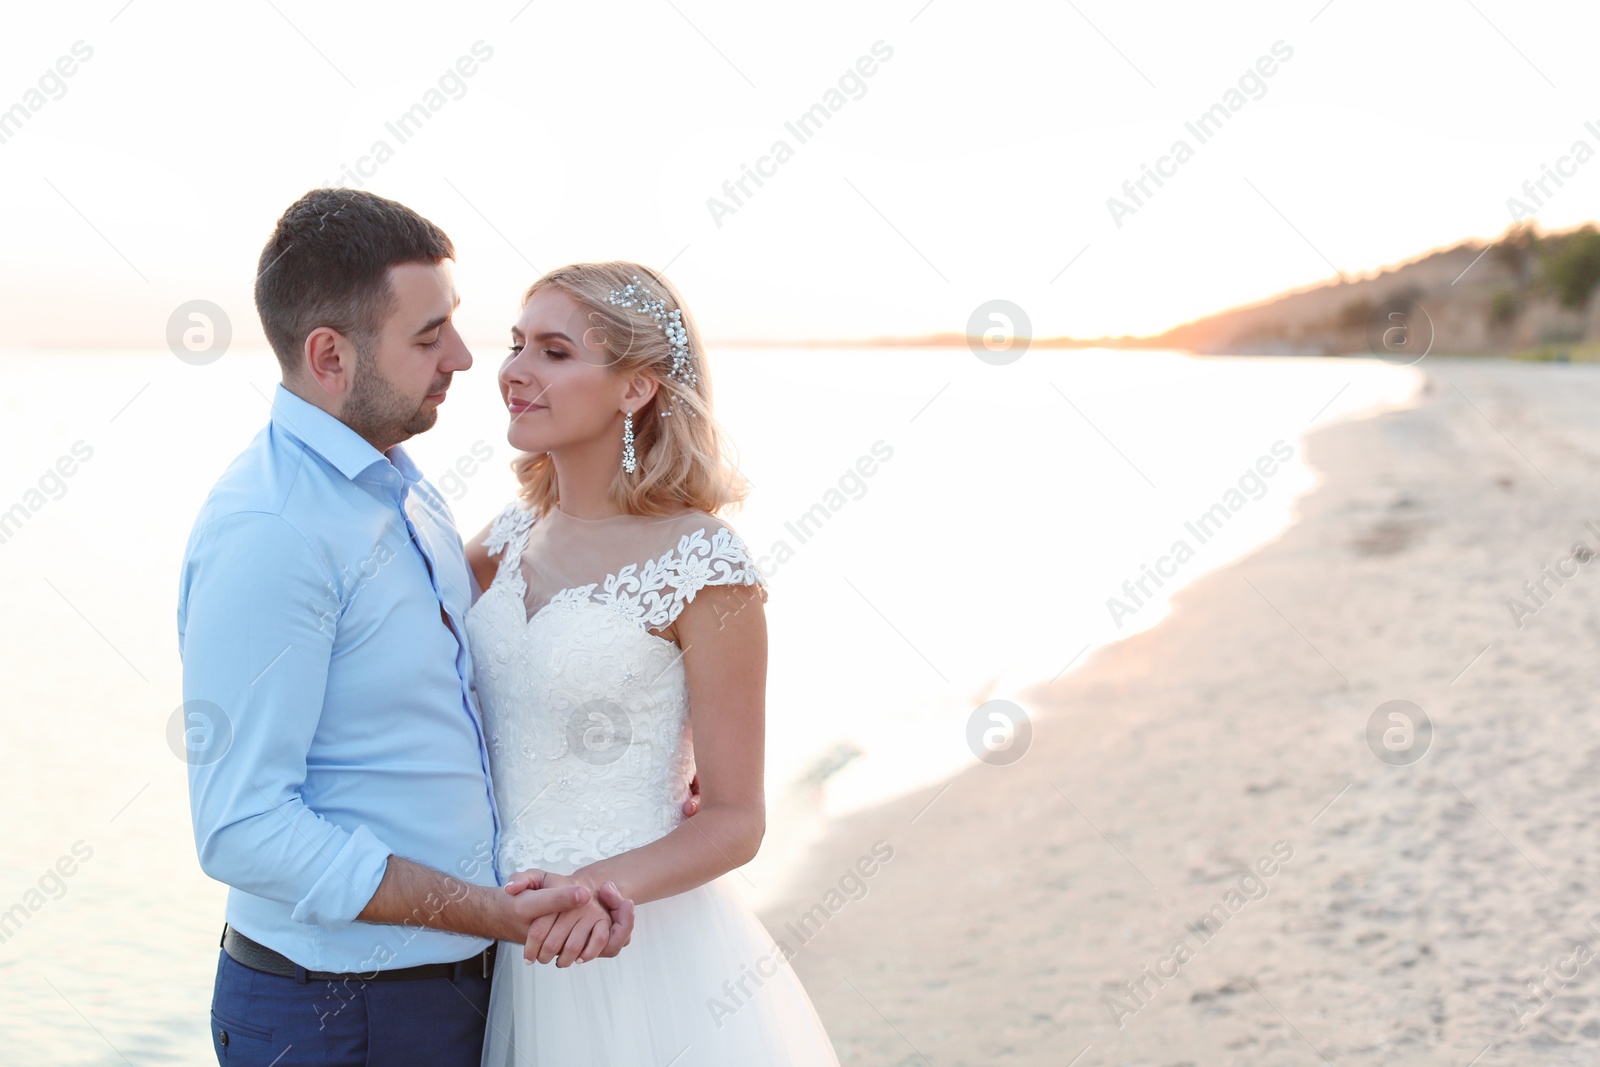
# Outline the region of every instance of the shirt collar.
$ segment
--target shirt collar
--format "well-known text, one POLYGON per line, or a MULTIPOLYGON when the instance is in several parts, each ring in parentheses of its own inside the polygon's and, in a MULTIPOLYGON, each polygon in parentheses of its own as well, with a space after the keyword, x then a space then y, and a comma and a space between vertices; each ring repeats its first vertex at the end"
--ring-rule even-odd
POLYGON ((401 446, 397 444, 388 451, 387 457, 404 479, 408 487, 415 484, 421 480, 423 476, 420 470, 401 446))
POLYGON ((392 462, 409 484, 421 478, 417 468, 397 445, 387 457, 339 419, 291 392, 280 381, 275 390, 271 417, 274 425, 295 438, 322 457, 352 481, 375 464, 392 462))

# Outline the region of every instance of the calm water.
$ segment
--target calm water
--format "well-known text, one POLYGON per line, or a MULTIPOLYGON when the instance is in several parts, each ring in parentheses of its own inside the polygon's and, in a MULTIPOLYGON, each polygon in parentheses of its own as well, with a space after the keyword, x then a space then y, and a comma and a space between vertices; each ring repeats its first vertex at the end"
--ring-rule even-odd
MULTIPOLYGON (((1032 352, 1007 367, 990 366, 963 350, 782 350, 718 351, 713 368, 719 409, 756 491, 731 522, 765 563, 770 578, 769 795, 775 815, 762 858, 747 872, 754 903, 770 896, 822 813, 843 811, 935 780, 973 761, 967 725, 977 706, 1057 675, 1087 649, 1156 623, 1171 591, 1280 532, 1314 475, 1300 463, 1300 436, 1313 427, 1406 402, 1418 383, 1415 373, 1364 360, 1196 359, 1165 353, 1032 352), (1203 538, 1186 526, 1220 502, 1230 517, 1203 538), (1249 477, 1279 441, 1293 458, 1249 477), (1116 619, 1106 601, 1115 595, 1127 609, 1116 619), (1122 588, 1145 578, 1137 601, 1122 588), (1158 589, 1145 566, 1167 573, 1158 589), (1177 541, 1194 550, 1177 563, 1177 541)), ((270 354, 236 350, 215 364, 193 367, 162 351, 0 355, 0 512, 20 503, 27 518, 0 545, 6 692, 0 760, 0 913, 21 904, 0 950, 0 1058, 10 1064, 213 1063, 205 1023, 225 891, 198 871, 189 830, 184 768, 164 738, 181 690, 175 631, 176 571, 192 519, 213 480, 265 422, 276 373, 270 354)), ((476 369, 459 376, 436 429, 406 447, 442 489, 470 535, 513 496, 494 373, 499 351, 484 346, 476 369)))

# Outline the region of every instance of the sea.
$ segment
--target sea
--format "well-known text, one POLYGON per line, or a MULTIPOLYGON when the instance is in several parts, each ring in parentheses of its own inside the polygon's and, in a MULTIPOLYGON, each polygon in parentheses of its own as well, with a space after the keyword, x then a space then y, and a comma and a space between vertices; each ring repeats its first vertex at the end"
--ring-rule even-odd
MULTIPOLYGON (((1161 623, 1174 592, 1280 535, 1319 476, 1304 458, 1308 433, 1413 403, 1422 375, 1375 359, 1191 356, 1175 352, 1041 349, 859 348, 794 346, 716 348, 709 357, 716 413, 752 490, 747 504, 724 517, 750 548, 770 584, 767 755, 769 826, 762 854, 736 881, 755 908, 779 898, 810 845, 839 815, 933 786, 978 761, 1024 760, 1034 715, 1028 692, 1081 666, 1095 649, 1161 623)), ((0 357, 0 598, 13 606, 0 620, 6 690, 0 726, 0 1063, 51 1064, 213 1064, 207 1020, 226 890, 199 870, 190 826, 184 765, 168 735, 182 692, 175 619, 178 567, 192 521, 214 479, 266 423, 278 367, 267 350, 236 347, 206 361, 175 351, 13 351, 0 357)), ((435 428, 404 446, 450 502, 464 537, 478 530, 514 496, 505 415, 494 379, 501 352, 487 344, 455 381, 435 428)))

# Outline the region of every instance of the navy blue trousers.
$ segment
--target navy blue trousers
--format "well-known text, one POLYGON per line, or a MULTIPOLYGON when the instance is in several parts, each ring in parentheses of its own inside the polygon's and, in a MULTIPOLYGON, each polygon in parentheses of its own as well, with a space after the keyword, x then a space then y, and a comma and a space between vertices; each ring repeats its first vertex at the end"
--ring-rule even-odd
POLYGON ((282 977, 248 969, 220 950, 211 1017, 211 1036, 219 1063, 235 1067, 392 1067, 426 1064, 430 1067, 479 1067, 489 1007, 491 980, 477 971, 457 977, 362 982, 359 978, 343 983, 282 977))

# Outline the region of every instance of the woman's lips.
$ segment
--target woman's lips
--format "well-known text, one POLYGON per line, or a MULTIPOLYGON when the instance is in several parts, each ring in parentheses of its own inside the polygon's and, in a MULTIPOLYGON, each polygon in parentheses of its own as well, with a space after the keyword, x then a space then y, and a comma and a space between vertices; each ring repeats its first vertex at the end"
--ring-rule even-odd
POLYGON ((542 410, 547 406, 536 404, 516 398, 511 398, 508 402, 508 410, 514 414, 520 414, 535 410, 542 410))

